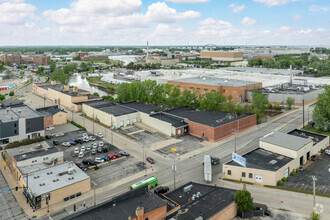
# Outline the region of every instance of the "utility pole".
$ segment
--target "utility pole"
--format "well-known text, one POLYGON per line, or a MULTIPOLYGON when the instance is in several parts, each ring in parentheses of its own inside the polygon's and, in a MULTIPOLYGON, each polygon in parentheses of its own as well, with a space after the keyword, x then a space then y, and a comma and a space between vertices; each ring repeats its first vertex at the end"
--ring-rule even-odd
POLYGON ((27 204, 28 202, 28 198, 29 194, 28 196, 29 192, 28 188, 29 190, 28 185, 28 172, 27 174, 27 189, 25 193, 26 193, 27 199, 27 204))
POLYGON ((94 134, 94 107, 93 109, 93 136, 94 134))
POLYGON ((175 152, 174 153, 173 164, 172 171, 173 169, 173 173, 174 177, 173 175, 174 187, 175 190, 176 186, 176 162, 175 158, 177 150, 177 148, 171 148, 171 151, 175 152))
POLYGON ((305 125, 304 112, 304 99, 302 100, 303 102, 303 128, 305 125))
POLYGON ((95 185, 95 181, 93 177, 93 184, 94 198, 94 206, 96 206, 96 194, 95 185))
POLYGON ((313 209, 315 212, 315 183, 317 180, 315 176, 312 176, 313 184, 313 209))
POLYGON ((236 147, 237 143, 236 145, 236 140, 238 129, 232 129, 232 134, 236 135, 235 136, 234 140, 235 146, 234 152, 236 153, 236 149, 237 145, 236 147))

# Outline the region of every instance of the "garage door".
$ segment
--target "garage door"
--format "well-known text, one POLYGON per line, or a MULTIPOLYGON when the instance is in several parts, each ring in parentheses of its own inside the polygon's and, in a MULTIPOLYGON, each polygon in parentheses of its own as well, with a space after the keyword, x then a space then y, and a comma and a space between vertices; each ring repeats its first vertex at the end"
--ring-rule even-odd
POLYGON ((255 182, 260 183, 262 183, 262 175, 255 175, 255 182))
POLYGON ((284 170, 284 177, 288 177, 289 175, 289 168, 288 168, 284 170))
POLYGON ((137 118, 133 118, 133 123, 136 123, 137 122, 137 118))
POLYGON ((127 119, 127 123, 125 124, 129 125, 130 123, 130 119, 127 119))
POLYGON ((124 126, 124 121, 121 121, 120 124, 120 126, 124 126))

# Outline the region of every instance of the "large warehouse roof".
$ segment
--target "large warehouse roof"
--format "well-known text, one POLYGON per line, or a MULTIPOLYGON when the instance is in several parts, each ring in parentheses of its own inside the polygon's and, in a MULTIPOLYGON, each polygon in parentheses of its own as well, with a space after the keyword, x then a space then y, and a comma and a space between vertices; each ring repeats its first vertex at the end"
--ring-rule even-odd
POLYGON ((298 150, 306 145, 311 142, 312 142, 312 140, 299 137, 292 135, 279 132, 275 132, 275 133, 270 134, 260 139, 260 141, 262 141, 271 144, 283 147, 288 149, 297 151, 298 150))
POLYGON ((197 77, 178 79, 174 80, 170 80, 170 81, 177 82, 189 83, 198 84, 208 85, 217 86, 228 86, 239 87, 249 85, 257 84, 257 82, 248 81, 229 79, 225 78, 221 78, 204 76, 202 77, 197 77))

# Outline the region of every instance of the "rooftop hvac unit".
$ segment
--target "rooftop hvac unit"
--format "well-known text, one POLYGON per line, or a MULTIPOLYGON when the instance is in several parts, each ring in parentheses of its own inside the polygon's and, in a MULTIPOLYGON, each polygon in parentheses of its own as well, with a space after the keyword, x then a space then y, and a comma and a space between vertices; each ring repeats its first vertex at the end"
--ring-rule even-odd
POLYGON ((192 196, 192 200, 193 202, 196 198, 196 194, 193 194, 192 196))
POLYGON ((71 173, 75 172, 75 169, 71 167, 69 167, 68 170, 68 174, 73 174, 71 173))
POLYGON ((193 185, 189 185, 185 187, 184 186, 183 191, 186 193, 190 191, 192 189, 193 185))

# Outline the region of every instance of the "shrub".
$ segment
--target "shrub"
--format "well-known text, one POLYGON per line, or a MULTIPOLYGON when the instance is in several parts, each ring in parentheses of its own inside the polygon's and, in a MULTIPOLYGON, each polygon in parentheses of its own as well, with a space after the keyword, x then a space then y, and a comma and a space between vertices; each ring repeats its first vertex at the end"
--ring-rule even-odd
POLYGON ((287 177, 283 177, 282 180, 283 182, 287 181, 287 177))
POLYGON ((235 202, 236 202, 238 206, 238 210, 241 212, 247 212, 252 210, 254 206, 253 202, 253 198, 251 196, 250 192, 246 190, 239 190, 235 192, 234 196, 235 202))
POLYGON ((321 149, 320 152, 320 153, 324 153, 325 151, 325 149, 321 149))
POLYGON ((279 111, 280 110, 282 109, 280 104, 275 104, 273 107, 274 109, 279 111))
POLYGON ((320 218, 320 214, 316 213, 313 211, 311 214, 311 219, 314 220, 319 220, 320 218))
POLYGON ((268 109, 272 109, 273 108, 272 104, 267 104, 266 108, 268 109))
POLYGON ((77 123, 73 121, 69 122, 74 125, 84 131, 86 131, 86 128, 77 123))
POLYGON ((296 174, 295 169, 289 174, 292 176, 296 174))
POLYGON ((298 173, 300 172, 298 167, 297 169, 296 167, 295 172, 298 173))
POLYGON ((282 186, 284 182, 281 180, 280 179, 277 183, 278 186, 282 186))
POLYGON ((21 141, 17 141, 10 143, 6 145, 6 149, 13 148, 25 145, 27 145, 43 141, 46 139, 43 137, 37 137, 33 139, 25 139, 21 141))

